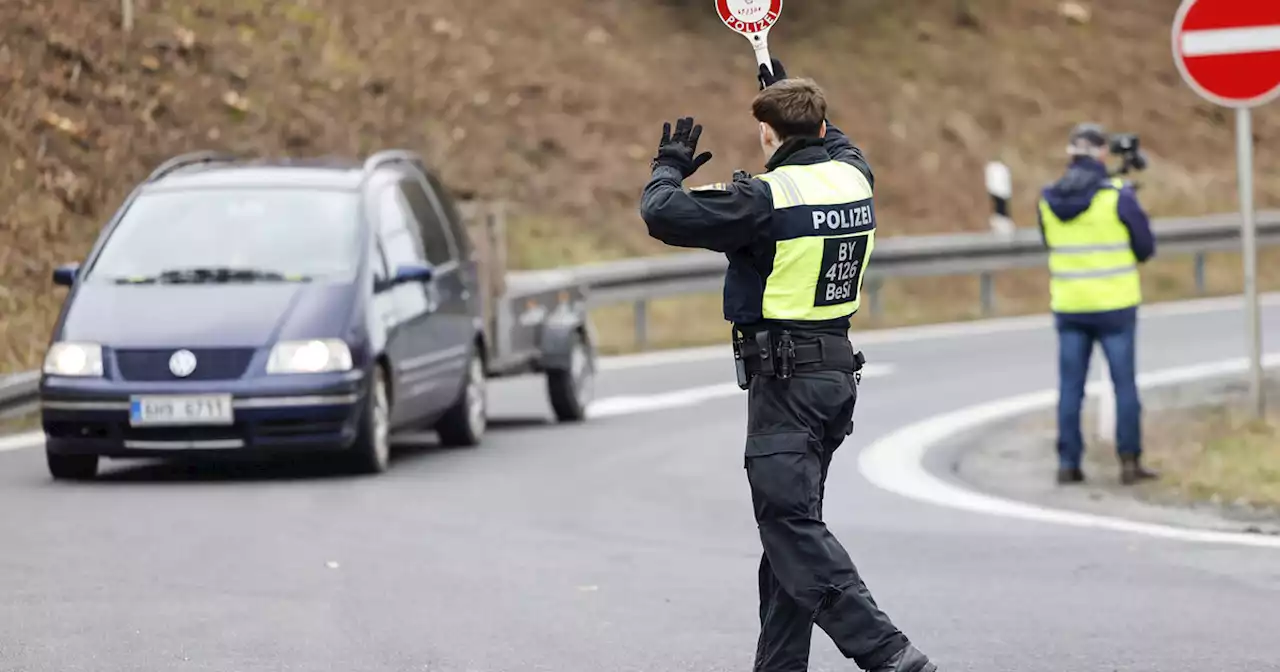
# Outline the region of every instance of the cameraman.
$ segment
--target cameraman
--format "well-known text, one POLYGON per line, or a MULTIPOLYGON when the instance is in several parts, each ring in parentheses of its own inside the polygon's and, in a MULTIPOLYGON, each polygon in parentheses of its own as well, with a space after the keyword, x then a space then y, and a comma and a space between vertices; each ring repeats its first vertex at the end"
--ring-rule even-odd
POLYGON ((1156 244, 1146 215, 1132 186, 1110 174, 1105 163, 1112 150, 1123 152, 1121 173, 1146 166, 1133 135, 1110 138, 1097 124, 1079 124, 1070 133, 1068 151, 1072 161, 1063 177, 1043 190, 1038 208, 1041 231, 1049 251, 1050 291, 1059 346, 1058 483, 1063 484, 1084 481, 1081 463, 1084 450, 1080 412, 1094 342, 1100 342, 1110 369, 1116 400, 1116 446, 1121 465, 1121 481, 1127 485, 1157 476, 1141 465, 1141 406, 1136 384, 1135 349, 1137 309, 1142 300, 1138 265, 1153 257, 1156 244))

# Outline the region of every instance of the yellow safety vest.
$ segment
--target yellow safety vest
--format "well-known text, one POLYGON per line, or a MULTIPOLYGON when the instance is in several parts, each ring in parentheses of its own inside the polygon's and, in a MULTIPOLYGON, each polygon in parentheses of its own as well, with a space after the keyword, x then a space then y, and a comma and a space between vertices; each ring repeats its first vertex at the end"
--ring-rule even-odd
POLYGON ((1057 217, 1043 198, 1039 205, 1045 237, 1049 250, 1050 289, 1052 311, 1062 313, 1082 313, 1115 310, 1140 305, 1142 298, 1137 260, 1131 248, 1129 231, 1119 217, 1118 204, 1122 181, 1114 178, 1108 187, 1098 191, 1088 209, 1066 223, 1057 217))
POLYGON ((809 165, 785 165, 757 177, 770 186, 775 210, 771 230, 775 248, 772 269, 765 279, 761 316, 767 320, 822 321, 851 316, 860 307, 862 283, 866 266, 874 247, 875 219, 872 187, 861 171, 849 164, 833 160, 809 165))

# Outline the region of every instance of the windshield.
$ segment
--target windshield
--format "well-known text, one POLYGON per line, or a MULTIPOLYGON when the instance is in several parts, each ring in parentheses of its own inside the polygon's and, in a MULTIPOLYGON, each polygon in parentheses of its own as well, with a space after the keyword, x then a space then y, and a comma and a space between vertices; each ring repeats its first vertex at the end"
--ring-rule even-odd
POLYGON ((245 187, 147 193, 136 199, 107 241, 89 275, 98 282, 135 283, 212 282, 269 282, 323 280, 352 277, 359 259, 360 235, 356 192, 293 188, 251 188, 245 187))

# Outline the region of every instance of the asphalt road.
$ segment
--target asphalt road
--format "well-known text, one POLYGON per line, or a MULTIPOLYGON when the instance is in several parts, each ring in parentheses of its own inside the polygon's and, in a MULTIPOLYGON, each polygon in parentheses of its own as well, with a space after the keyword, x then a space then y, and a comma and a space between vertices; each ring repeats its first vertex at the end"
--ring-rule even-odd
MULTIPOLYGON (((0 452, 0 671, 233 670, 500 672, 749 671, 756 633, 755 574, 759 551, 742 465, 744 396, 724 391, 733 378, 728 360, 693 357, 622 361, 604 372, 598 389, 608 414, 578 426, 553 426, 538 381, 513 381, 494 390, 495 428, 480 449, 434 449, 431 436, 407 437, 390 473, 358 479, 294 465, 108 463, 102 480, 86 484, 51 483, 38 448, 0 452)), ((1137 670, 1172 671, 1280 670, 1280 550, 1197 544, 993 517, 905 499, 868 484, 857 471, 856 451, 895 429, 929 416, 1054 385, 1054 338, 1045 321, 869 337, 862 347, 879 371, 864 381, 854 434, 836 457, 828 488, 827 520, 858 563, 878 601, 945 670, 1041 672, 1137 670)), ((1245 354, 1240 311, 1222 307, 1144 317, 1139 365, 1149 371, 1245 354)), ((811 670, 853 670, 818 630, 811 670)), ((1279 307, 1264 314, 1267 334, 1280 332, 1279 307)))

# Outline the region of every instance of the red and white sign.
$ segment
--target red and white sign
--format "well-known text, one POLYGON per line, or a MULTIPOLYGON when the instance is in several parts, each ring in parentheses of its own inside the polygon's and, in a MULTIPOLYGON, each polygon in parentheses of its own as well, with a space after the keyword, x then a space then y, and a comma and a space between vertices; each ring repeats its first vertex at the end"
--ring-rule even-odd
POLYGON ((1280 3, 1276 0, 1184 0, 1177 13, 1173 26, 1173 52, 1175 61, 1184 79, 1201 96, 1220 105, 1241 108, 1253 107, 1270 101, 1280 94, 1280 3))
POLYGON ((783 0, 716 0, 717 11, 721 19, 730 29, 749 37, 767 32, 779 18, 782 8, 783 0))

